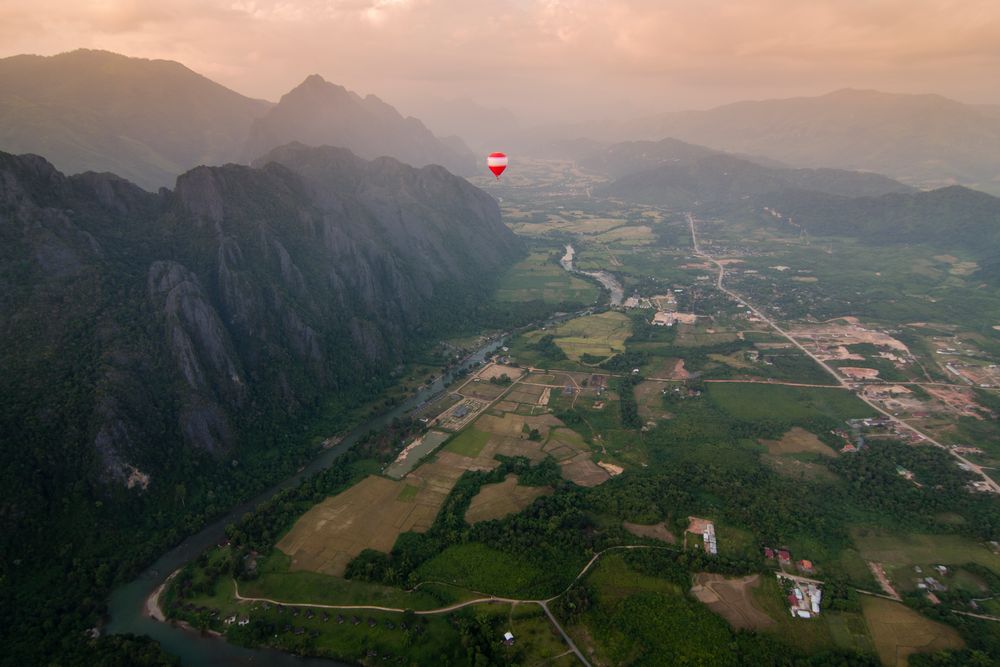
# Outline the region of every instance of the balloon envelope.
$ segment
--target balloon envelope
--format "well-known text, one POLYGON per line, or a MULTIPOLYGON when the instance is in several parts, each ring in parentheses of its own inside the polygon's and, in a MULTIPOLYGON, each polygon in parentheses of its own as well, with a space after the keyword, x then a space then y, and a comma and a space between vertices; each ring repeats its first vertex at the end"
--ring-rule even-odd
POLYGON ((493 152, 488 157, 487 164, 489 169, 496 176, 497 180, 507 167, 508 161, 507 156, 501 152, 493 152))

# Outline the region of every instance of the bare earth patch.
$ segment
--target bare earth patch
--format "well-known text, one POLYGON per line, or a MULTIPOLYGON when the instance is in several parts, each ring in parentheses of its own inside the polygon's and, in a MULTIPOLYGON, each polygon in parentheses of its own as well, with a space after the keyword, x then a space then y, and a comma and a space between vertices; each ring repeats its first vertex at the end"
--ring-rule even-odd
POLYGON ((879 373, 878 369, 859 367, 850 367, 844 366, 837 369, 848 377, 855 379, 874 379, 878 377, 879 373))
POLYGON ((627 522, 622 523, 623 528, 634 535, 659 540, 671 544, 677 544, 677 537, 667 528, 663 522, 650 525, 638 524, 627 522))
POLYGON ((803 452, 810 452, 833 458, 837 455, 835 451, 821 441, 812 433, 799 427, 794 427, 784 434, 780 440, 761 440, 760 442, 767 447, 770 454, 778 456, 803 452))
POLYGON ((754 605, 751 591, 760 584, 760 575, 752 575, 740 578, 728 579, 719 574, 697 573, 691 591, 696 598, 725 619, 736 630, 761 630, 777 623, 763 611, 754 605))
POLYGON ((466 523, 473 524, 482 521, 501 518, 518 512, 529 506, 536 498, 553 493, 552 487, 536 487, 518 486, 516 475, 508 475, 503 482, 483 486, 479 492, 473 499, 465 515, 466 523))
POLYGON ((482 380, 487 381, 493 378, 499 378, 506 374, 512 380, 518 379, 523 374, 523 370, 520 368, 498 364, 489 364, 480 371, 476 376, 482 380))
POLYGON ((581 452, 573 457, 560 462, 563 477, 581 486, 588 487, 596 486, 610 479, 609 473, 600 467, 591 460, 589 452, 581 452))

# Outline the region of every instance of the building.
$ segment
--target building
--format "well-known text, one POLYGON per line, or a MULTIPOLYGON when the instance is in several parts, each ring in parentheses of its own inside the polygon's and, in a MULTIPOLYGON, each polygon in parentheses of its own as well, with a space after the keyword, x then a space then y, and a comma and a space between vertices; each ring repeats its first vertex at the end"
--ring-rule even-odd
POLYGON ((810 560, 802 559, 796 564, 799 570, 805 573, 813 573, 813 565, 810 560))
POLYGON ((505 645, 510 646, 514 644, 515 639, 513 634, 508 630, 503 636, 503 640, 505 645))
POLYGON ((782 549, 777 552, 778 558, 780 564, 785 565, 790 564, 791 560, 790 553, 786 550, 782 549))

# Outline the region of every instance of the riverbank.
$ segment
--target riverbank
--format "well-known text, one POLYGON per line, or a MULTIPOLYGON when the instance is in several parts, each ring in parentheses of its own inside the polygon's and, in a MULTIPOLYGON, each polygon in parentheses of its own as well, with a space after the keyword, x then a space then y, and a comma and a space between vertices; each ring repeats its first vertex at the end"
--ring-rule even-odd
POLYGON ((575 248, 570 244, 565 245, 565 253, 559 262, 563 269, 571 273, 587 276, 598 281, 609 293, 609 301, 611 306, 621 306, 624 300, 624 288, 617 279, 610 273, 604 270, 594 271, 585 271, 574 268, 575 248))
POLYGON ((148 615, 155 620, 162 622, 166 622, 166 617, 160 605, 160 597, 170 583, 179 573, 182 570, 179 568, 173 572, 147 597, 145 606, 148 615))

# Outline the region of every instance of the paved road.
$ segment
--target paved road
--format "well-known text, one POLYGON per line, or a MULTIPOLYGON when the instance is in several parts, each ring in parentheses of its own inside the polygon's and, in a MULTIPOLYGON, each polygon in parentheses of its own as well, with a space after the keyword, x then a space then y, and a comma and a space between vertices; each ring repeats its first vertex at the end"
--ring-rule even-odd
MULTIPOLYGON (((840 386, 850 388, 850 384, 830 366, 818 358, 787 332, 779 326, 764 313, 749 303, 741 295, 724 287, 725 266, 701 249, 698 239, 694 219, 692 213, 685 213, 689 224, 694 254, 714 264, 718 269, 716 284, 717 289, 734 299, 761 319, 835 378, 840 386)), ((889 419, 898 426, 920 436, 922 440, 946 451, 981 477, 993 493, 1000 493, 1000 484, 987 475, 980 467, 902 419, 890 413, 860 393, 855 392, 856 396, 876 411, 889 419)))

